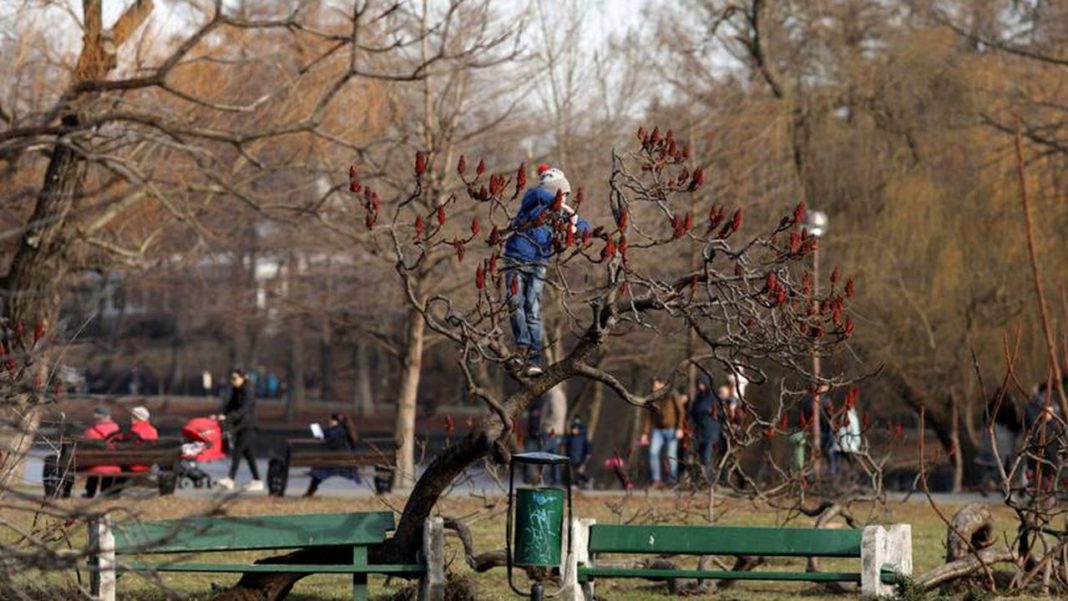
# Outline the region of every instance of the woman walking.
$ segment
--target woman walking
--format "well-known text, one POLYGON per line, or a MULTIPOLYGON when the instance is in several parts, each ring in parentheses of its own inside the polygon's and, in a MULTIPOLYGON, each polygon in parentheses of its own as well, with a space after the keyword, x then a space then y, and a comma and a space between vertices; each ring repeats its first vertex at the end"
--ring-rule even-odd
POLYGON ((251 492, 264 490, 264 486, 260 478, 252 448, 256 438, 255 400, 252 394, 251 385, 246 375, 242 370, 236 368, 231 371, 231 394, 222 407, 222 414, 216 417, 230 433, 232 444, 230 451, 231 455, 231 464, 228 477, 220 479, 218 483, 223 489, 232 490, 235 486, 234 480, 237 474, 242 456, 246 459, 253 479, 244 489, 251 492))

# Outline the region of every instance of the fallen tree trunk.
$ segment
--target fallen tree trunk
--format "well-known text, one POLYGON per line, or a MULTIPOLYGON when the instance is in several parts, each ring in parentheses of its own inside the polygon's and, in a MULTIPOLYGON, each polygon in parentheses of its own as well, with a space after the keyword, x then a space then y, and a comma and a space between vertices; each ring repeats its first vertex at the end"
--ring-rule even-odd
POLYGON ((1010 549, 1004 547, 986 548, 979 552, 935 568, 916 578, 915 583, 927 590, 931 590, 949 582, 970 576, 982 570, 984 565, 1016 561, 1016 557, 1010 549))

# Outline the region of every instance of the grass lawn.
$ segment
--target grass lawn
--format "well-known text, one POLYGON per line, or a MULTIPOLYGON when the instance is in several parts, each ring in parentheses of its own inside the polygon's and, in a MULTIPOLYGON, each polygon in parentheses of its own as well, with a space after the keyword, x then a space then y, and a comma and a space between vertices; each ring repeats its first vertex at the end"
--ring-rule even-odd
MULTIPOLYGON (((637 494, 631 496, 576 498, 575 515, 595 518, 602 523, 637 522, 706 523, 710 503, 706 495, 648 496, 637 494)), ((945 528, 927 503, 892 503, 881 509, 869 507, 856 518, 886 524, 905 521, 912 524, 916 574, 940 565, 944 554, 945 528)), ((394 496, 381 499, 281 499, 255 495, 231 502, 224 509, 234 515, 321 513, 396 509, 402 506, 405 498, 394 496)), ((485 498, 457 494, 440 504, 442 514, 464 518, 471 526, 479 552, 504 547, 504 497, 494 496, 485 498)), ((219 508, 214 500, 177 497, 164 498, 124 499, 111 503, 114 509, 148 519, 162 519, 207 513, 219 508)), ((813 584, 746 582, 716 595, 717 599, 772 601, 795 599, 847 598, 829 595, 813 584)), ((714 509, 717 523, 739 525, 778 525, 791 517, 787 512, 756 506, 741 500, 720 500, 714 509)), ((511 598, 504 568, 474 575, 464 563, 458 539, 448 536, 446 541, 451 570, 471 577, 483 599, 511 598)), ((347 576, 319 575, 308 577, 297 584, 290 598, 297 600, 351 600, 351 584, 347 576)), ((598 598, 623 601, 669 598, 666 585, 637 580, 598 581, 598 598)), ((195 599, 209 597, 213 584, 224 586, 234 583, 239 576, 222 574, 164 574, 161 580, 167 588, 195 599)), ((119 582, 119 600, 143 601, 172 598, 158 583, 136 575, 125 575, 119 582)), ((387 585, 384 577, 371 576, 373 597, 392 594, 406 584, 397 579, 387 585)), ((859 570, 859 560, 823 560, 822 569, 859 570)), ((1002 505, 992 504, 999 529, 1012 528, 1011 516, 1002 505)), ((8 508, 0 509, 0 517, 26 525, 30 514, 8 508)), ((225 559, 215 556, 214 561, 249 561, 265 553, 230 553, 225 559)), ((71 545, 84 545, 85 528, 76 526, 69 531, 71 545)), ((803 566, 803 560, 780 559, 761 569, 803 566)), ((47 574, 45 578, 75 582, 74 572, 47 574)), ((960 507, 947 505, 940 508, 949 517, 960 507)), ((696 558, 679 558, 680 564, 696 566, 696 558)), ((799 525, 810 525, 813 520, 803 517, 794 521, 799 525)), ((1012 531, 998 533, 1011 541, 1012 531)), ((40 582, 42 575, 26 574, 40 582)), ((78 504, 83 501, 71 499, 67 503, 78 504)))

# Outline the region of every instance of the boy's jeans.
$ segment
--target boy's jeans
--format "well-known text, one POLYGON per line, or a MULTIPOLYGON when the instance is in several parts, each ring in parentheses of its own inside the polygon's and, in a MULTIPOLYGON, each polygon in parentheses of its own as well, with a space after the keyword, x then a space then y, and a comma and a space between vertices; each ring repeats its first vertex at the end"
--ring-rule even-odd
POLYGON ((537 365, 542 364, 543 329, 541 311, 541 301, 546 273, 545 264, 522 263, 512 259, 506 259, 504 283, 510 308, 511 326, 517 347, 528 350, 530 362, 537 365), (518 280, 515 285, 515 294, 513 294, 513 280, 518 280))
POLYGON ((649 454, 651 474, 653 482, 661 482, 661 466, 660 455, 662 448, 666 447, 669 470, 668 481, 673 481, 677 463, 677 446, 676 431, 670 428, 664 429, 652 429, 650 440, 649 454))

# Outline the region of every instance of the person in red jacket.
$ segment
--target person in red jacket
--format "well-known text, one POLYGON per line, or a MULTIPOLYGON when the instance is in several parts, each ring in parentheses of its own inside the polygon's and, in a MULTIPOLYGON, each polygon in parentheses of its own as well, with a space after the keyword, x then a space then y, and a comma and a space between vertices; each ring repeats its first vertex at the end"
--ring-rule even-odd
MULTIPOLYGON (((131 411, 131 423, 130 432, 145 441, 158 440, 159 436, 156 428, 150 422, 150 414, 146 407, 138 406, 131 411)), ((132 472, 144 472, 150 470, 151 465, 136 465, 129 468, 132 472)))
MULTIPOLYGON (((91 474, 87 479, 84 497, 89 498, 95 497, 98 487, 101 492, 109 490, 114 484, 114 474, 120 473, 121 469, 117 466, 94 466, 87 471, 91 474)), ((99 406, 94 412, 94 423, 83 432, 83 437, 92 440, 103 440, 120 430, 118 424, 111 419, 109 408, 99 406)))

